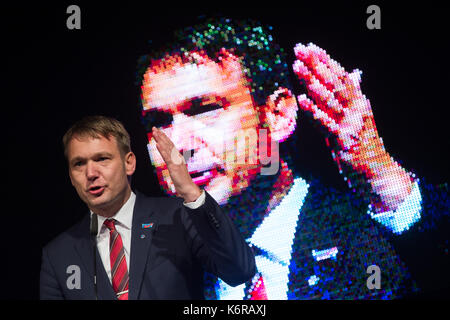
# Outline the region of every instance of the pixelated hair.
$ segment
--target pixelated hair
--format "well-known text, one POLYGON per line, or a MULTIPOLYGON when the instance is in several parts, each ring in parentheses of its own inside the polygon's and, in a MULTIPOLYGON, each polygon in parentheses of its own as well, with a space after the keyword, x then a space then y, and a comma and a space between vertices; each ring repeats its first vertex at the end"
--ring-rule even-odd
MULTIPOLYGON (((225 49, 237 57, 241 58, 242 68, 250 86, 252 97, 257 105, 263 105, 266 101, 267 97, 280 87, 292 90, 288 77, 289 71, 284 51, 274 41, 270 33, 271 27, 266 27, 253 20, 239 21, 223 18, 209 19, 203 23, 177 31, 173 42, 161 49, 156 51, 149 55, 142 56, 138 61, 137 84, 141 85, 145 73, 152 61, 168 59, 172 55, 183 56, 192 51, 205 52, 212 61, 218 61, 221 49, 225 49)), ((150 113, 143 113, 143 122, 147 129, 150 119, 146 119, 150 113)))
POLYGON ((94 116, 88 116, 76 122, 67 130, 62 139, 65 157, 67 158, 68 145, 71 140, 76 137, 88 137, 95 138, 104 137, 108 139, 112 136, 116 139, 122 157, 123 156, 131 151, 130 137, 129 134, 122 123, 114 118, 98 115, 94 116))

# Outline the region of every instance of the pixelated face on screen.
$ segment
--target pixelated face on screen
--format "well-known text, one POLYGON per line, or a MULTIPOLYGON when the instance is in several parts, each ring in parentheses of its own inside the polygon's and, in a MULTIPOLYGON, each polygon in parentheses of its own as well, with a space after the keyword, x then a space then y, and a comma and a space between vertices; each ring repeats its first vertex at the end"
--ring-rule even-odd
MULTIPOLYGON (((204 187, 218 199, 222 201, 227 198, 230 194, 247 185, 257 169, 257 164, 238 164, 233 161, 226 161, 227 152, 234 152, 234 139, 239 133, 249 129, 256 129, 258 125, 258 117, 238 59, 232 55, 225 55, 218 64, 202 53, 194 52, 189 55, 193 62, 183 62, 179 56, 171 56, 169 61, 164 66, 154 67, 145 74, 143 97, 145 102, 143 107, 166 113, 171 119, 170 123, 162 124, 162 129, 180 150, 191 150, 191 156, 186 163, 195 183, 204 187)), ((158 175, 164 184, 174 191, 168 172, 162 159, 157 150, 154 139, 150 141, 149 150, 152 161, 158 170, 158 175)))
MULTIPOLYGON (((268 96, 264 104, 258 105, 252 95, 251 79, 247 77, 242 57, 222 47, 215 54, 213 59, 203 50, 197 48, 179 53, 167 52, 163 59, 153 60, 143 75, 142 88, 143 114, 149 114, 153 120, 151 125, 161 128, 187 159, 188 169, 195 183, 204 188, 221 204, 226 203, 230 196, 238 194, 249 185, 257 174, 271 174, 263 164, 270 164, 274 175, 278 170, 278 152, 277 143, 283 140, 294 130, 297 110, 296 102, 289 90, 280 87, 268 96)), ((149 142, 148 147, 151 160, 156 169, 161 185, 171 195, 175 190, 166 167, 149 132, 149 142)))

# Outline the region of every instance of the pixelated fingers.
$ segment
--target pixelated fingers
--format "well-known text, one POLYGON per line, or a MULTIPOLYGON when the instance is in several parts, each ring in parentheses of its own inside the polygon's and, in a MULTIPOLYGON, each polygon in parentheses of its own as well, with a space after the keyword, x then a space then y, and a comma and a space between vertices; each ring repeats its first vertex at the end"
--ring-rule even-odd
POLYGON ((305 74, 305 80, 308 81, 310 75, 313 76, 326 86, 331 91, 336 90, 345 85, 344 79, 348 74, 342 66, 327 55, 326 51, 311 43, 309 43, 307 47, 300 43, 295 46, 294 51, 299 63, 303 64, 304 68, 303 71, 309 71, 309 74, 305 74))
POLYGON ((297 74, 299 78, 305 80, 309 96, 310 95, 316 103, 316 105, 304 95, 298 97, 298 102, 303 109, 312 113, 314 118, 318 120, 332 131, 340 114, 342 113, 343 107, 335 96, 332 87, 334 86, 329 79, 336 78, 335 76, 329 69, 322 67, 321 75, 317 75, 314 67, 319 61, 317 56, 314 63, 313 58, 307 53, 309 52, 308 48, 303 46, 303 50, 299 50, 300 46, 296 45, 296 55, 306 61, 296 60, 293 66, 293 70, 297 74))
POLYGON ((336 133, 337 128, 350 114, 364 112, 360 107, 366 107, 366 102, 359 86, 361 71, 355 70, 351 73, 347 72, 322 49, 311 43, 307 46, 298 43, 294 49, 297 59, 292 68, 299 78, 305 80, 307 88, 309 94, 316 104, 312 103, 305 95, 298 97, 299 103, 303 109, 312 113, 314 118, 318 120, 332 132, 336 133))
MULTIPOLYGON (((310 69, 306 66, 304 62, 300 60, 296 60, 293 66, 293 70, 300 78, 305 80, 309 95, 316 101, 317 105, 304 94, 298 96, 298 103, 302 109, 312 114, 314 119, 318 120, 323 125, 330 131, 334 133, 338 133, 338 125, 336 121, 343 108, 335 97, 332 91, 319 81, 310 69)), ((296 50, 297 57, 306 58, 307 57, 305 52, 297 54, 298 50, 296 50)), ((298 49, 300 44, 295 47, 298 49)), ((328 76, 333 77, 331 73, 328 76)), ((308 49, 303 46, 306 50, 308 49)))
POLYGON ((339 126, 333 118, 329 116, 329 114, 323 111, 315 105, 313 101, 311 101, 305 94, 301 94, 303 95, 298 96, 298 102, 302 109, 311 113, 312 113, 314 119, 319 121, 323 125, 331 132, 335 134, 339 133, 339 126))
POLYGON ((356 70, 350 74, 338 63, 332 59, 324 50, 311 43, 306 46, 298 43, 294 49, 297 59, 293 65, 293 69, 300 79, 305 80, 307 86, 308 92, 316 102, 318 107, 327 112, 335 119, 338 117, 353 99, 361 95, 359 84, 360 80, 360 71, 356 70))

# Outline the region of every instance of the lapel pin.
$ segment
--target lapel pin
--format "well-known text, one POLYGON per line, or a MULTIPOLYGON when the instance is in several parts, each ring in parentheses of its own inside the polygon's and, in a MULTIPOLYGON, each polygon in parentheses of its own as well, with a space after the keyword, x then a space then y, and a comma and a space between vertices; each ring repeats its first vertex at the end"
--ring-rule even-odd
POLYGON ((154 223, 143 223, 142 226, 143 229, 148 229, 153 227, 154 223))

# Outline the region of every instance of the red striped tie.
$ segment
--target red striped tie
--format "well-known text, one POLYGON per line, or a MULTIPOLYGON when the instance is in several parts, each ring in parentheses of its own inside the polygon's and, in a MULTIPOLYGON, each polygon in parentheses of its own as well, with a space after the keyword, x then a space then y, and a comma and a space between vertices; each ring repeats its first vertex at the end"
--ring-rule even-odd
POLYGON ((110 231, 110 256, 111 272, 112 282, 113 288, 119 300, 128 300, 128 287, 129 277, 128 273, 126 260, 121 236, 117 231, 115 227, 115 219, 108 219, 103 223, 110 231))

